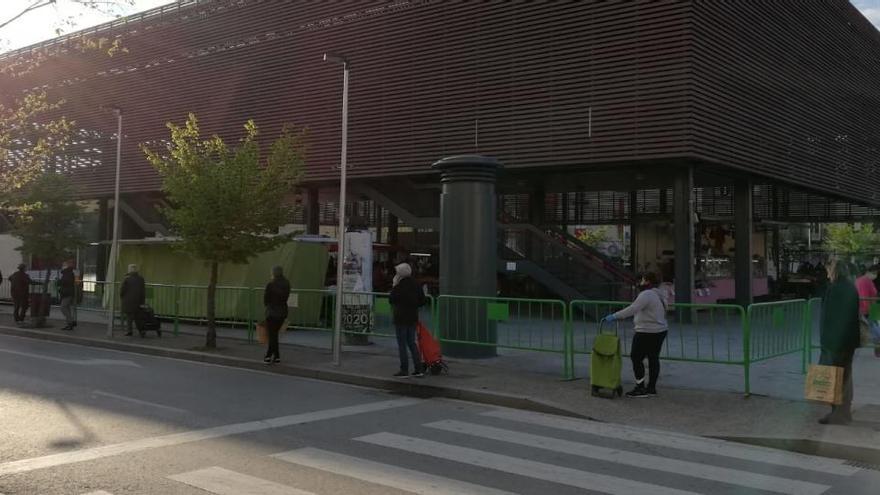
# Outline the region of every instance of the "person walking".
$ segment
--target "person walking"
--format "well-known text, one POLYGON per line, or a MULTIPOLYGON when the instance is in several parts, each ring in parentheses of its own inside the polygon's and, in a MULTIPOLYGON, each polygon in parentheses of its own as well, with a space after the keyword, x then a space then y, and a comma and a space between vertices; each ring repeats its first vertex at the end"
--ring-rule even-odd
POLYGON ((865 270, 862 276, 856 279, 855 285, 860 299, 859 307, 860 323, 860 331, 866 335, 866 340, 873 340, 875 357, 880 357, 880 322, 871 319, 870 310, 872 305, 878 303, 878 291, 875 285, 880 269, 880 265, 873 265, 865 270))
POLYGON ((609 323, 628 318, 633 317, 635 330, 630 352, 636 385, 631 391, 627 392, 627 397, 636 398, 653 396, 657 394, 656 387, 660 371, 660 352, 667 335, 668 327, 666 316, 667 307, 663 295, 658 287, 659 281, 656 273, 648 272, 642 278, 639 285, 641 291, 633 303, 629 306, 604 318, 609 323), (644 361, 647 357, 649 368, 649 377, 646 385, 644 361))
POLYGON ((850 275, 850 268, 846 262, 838 260, 830 263, 827 268, 829 284, 823 303, 820 331, 821 352, 819 361, 821 365, 842 367, 844 371, 843 392, 843 402, 840 406, 833 405, 830 413, 819 420, 819 424, 847 424, 851 422, 851 405, 853 398, 852 364, 855 351, 860 345, 859 308, 859 295, 850 275))
POLYGON ((132 336, 133 332, 133 325, 136 325, 141 337, 145 337, 145 332, 142 327, 141 314, 141 306, 145 305, 146 297, 145 279, 138 272, 138 266, 132 263, 128 267, 128 271, 120 287, 121 309, 125 318, 127 331, 126 336, 132 336))
POLYGON ((414 367, 413 377, 424 377, 424 367, 416 341, 417 326, 419 321, 419 308, 427 304, 427 298, 417 282, 412 276, 412 267, 406 263, 401 263, 395 267, 395 275, 392 282, 392 287, 389 297, 389 301, 393 309, 393 323, 395 327, 399 354, 400 366, 399 371, 392 376, 399 377, 405 377, 410 376, 408 372, 408 359, 407 350, 411 354, 414 367))
POLYGON ((20 324, 24 322, 29 307, 30 287, 33 284, 31 278, 26 271, 26 265, 19 264, 16 272, 9 277, 10 287, 10 291, 13 302, 13 314, 15 323, 20 324))
POLYGON ((276 265, 272 270, 272 280, 266 285, 263 298, 265 309, 266 326, 268 335, 268 347, 264 359, 265 364, 280 363, 279 334, 282 325, 288 316, 288 300, 291 289, 289 281, 284 277, 282 267, 276 265))
POLYGON ((72 263, 65 261, 62 265, 62 269, 60 273, 59 287, 60 307, 61 311, 65 318, 66 324, 61 330, 72 331, 77 324, 75 311, 76 279, 72 263))

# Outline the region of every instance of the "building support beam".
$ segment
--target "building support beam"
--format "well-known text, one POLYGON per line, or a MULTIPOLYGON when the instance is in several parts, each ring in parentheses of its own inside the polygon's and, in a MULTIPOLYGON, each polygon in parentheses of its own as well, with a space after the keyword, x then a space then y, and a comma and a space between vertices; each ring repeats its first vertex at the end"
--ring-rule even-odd
POLYGON ((388 218, 388 238, 387 243, 393 245, 397 245, 399 241, 398 230, 398 226, 399 222, 397 216, 389 213, 388 218))
POLYGON ((320 231, 320 216, 319 189, 316 187, 311 187, 307 189, 307 202, 305 211, 306 217, 306 234, 311 235, 319 235, 320 231))
POLYGON ((637 251, 638 247, 636 238, 637 224, 638 196, 638 191, 633 190, 629 194, 629 205, 630 227, 629 249, 630 255, 629 259, 630 263, 630 270, 634 273, 639 273, 637 251))
POLYGON ((752 196, 752 185, 749 179, 738 179, 735 184, 734 193, 735 246, 735 295, 737 303, 745 307, 752 303, 752 276, 753 272, 751 256, 753 231, 752 196))
POLYGON ((673 185, 674 234, 675 242, 675 261, 674 266, 676 303, 688 304, 692 302, 694 283, 694 229, 693 225, 694 213, 693 188, 693 168, 690 164, 676 170, 673 185))

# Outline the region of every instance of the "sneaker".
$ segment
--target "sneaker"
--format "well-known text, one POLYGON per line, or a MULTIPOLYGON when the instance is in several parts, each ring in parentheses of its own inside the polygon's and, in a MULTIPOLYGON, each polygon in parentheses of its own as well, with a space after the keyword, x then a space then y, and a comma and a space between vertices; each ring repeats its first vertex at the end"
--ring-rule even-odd
POLYGON ((421 378, 425 376, 423 371, 416 371, 411 374, 412 377, 421 378))
POLYGON ((392 376, 397 377, 406 378, 410 376, 407 371, 401 370, 396 373, 392 376))
POLYGON ((282 362, 281 361, 279 357, 277 357, 272 361, 274 364, 278 364, 282 362))
POLYGON ((130 332, 125 333, 124 336, 129 336, 129 337, 133 335, 133 333, 129 331, 130 332))
POLYGON ((649 396, 657 396, 657 393, 656 388, 647 388, 646 391, 649 396))
POLYGON ((632 398, 640 398, 649 397, 648 390, 641 384, 637 384, 632 390, 626 393, 626 396, 632 398))
POLYGON ((268 357, 264 357, 263 362, 266 364, 271 364, 272 362, 272 358, 267 356, 268 357))

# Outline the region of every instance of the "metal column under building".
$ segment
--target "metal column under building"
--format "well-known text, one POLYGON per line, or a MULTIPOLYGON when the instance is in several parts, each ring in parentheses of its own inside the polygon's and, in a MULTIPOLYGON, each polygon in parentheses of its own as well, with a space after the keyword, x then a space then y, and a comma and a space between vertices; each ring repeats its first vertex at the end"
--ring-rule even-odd
POLYGON ((753 226, 752 183, 747 179, 739 179, 735 182, 734 195, 735 247, 735 296, 738 305, 746 306, 752 303, 752 263, 751 256, 752 248, 753 226))
POLYGON ((675 262, 674 267, 676 303, 691 303, 693 298, 694 280, 694 231, 693 222, 694 212, 693 189, 693 168, 690 164, 676 170, 673 185, 673 193, 675 262))

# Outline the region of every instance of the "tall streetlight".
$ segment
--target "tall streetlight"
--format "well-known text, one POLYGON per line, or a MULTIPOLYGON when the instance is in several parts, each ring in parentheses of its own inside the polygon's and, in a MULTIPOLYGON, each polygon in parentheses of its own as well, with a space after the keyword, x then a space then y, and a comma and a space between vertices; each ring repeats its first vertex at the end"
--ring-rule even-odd
POLYGON ((342 330, 343 296, 344 292, 343 283, 343 267, 345 252, 346 181, 347 167, 348 99, 349 75, 350 64, 346 58, 338 55, 326 53, 322 56, 324 61, 343 65, 342 125, 341 130, 342 137, 340 167, 341 171, 340 182, 340 194, 338 214, 339 220, 338 232, 336 292, 335 318, 333 344, 333 362, 337 367, 341 364, 342 330))
POLYGON ((118 107, 109 107, 117 117, 117 132, 116 136, 117 140, 116 167, 114 195, 114 206, 113 229, 111 245, 111 257, 108 278, 108 289, 110 293, 109 308, 109 318, 107 332, 107 336, 112 338, 115 317, 115 304, 117 296, 114 286, 116 277, 116 268, 118 261, 119 238, 120 192, 120 179, 122 144, 122 110, 118 107))

